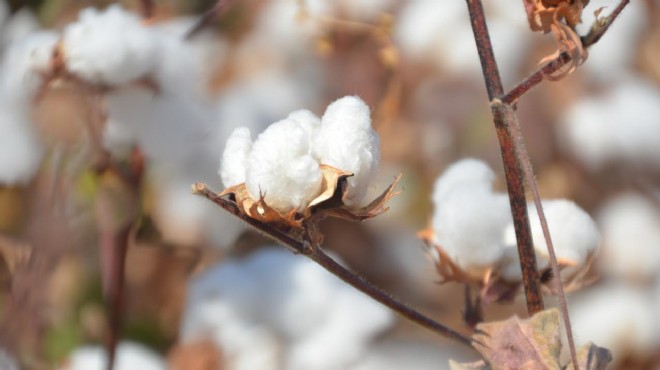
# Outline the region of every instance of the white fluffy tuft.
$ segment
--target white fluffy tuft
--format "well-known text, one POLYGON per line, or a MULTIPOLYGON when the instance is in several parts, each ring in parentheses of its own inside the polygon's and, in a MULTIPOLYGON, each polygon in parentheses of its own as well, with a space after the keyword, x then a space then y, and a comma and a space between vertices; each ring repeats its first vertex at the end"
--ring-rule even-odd
POLYGON ((252 147, 252 141, 250 131, 247 127, 240 127, 235 129, 227 140, 221 160, 221 167, 219 173, 225 187, 231 187, 246 182, 246 166, 248 156, 252 147))
POLYGON ((188 341, 210 336, 231 360, 242 364, 255 354, 255 343, 264 343, 272 347, 273 337, 279 337, 283 343, 284 368, 313 370, 346 368, 361 357, 365 349, 376 336, 392 324, 393 318, 391 312, 337 279, 318 266, 305 259, 278 248, 269 248, 257 252, 241 261, 227 261, 207 271, 191 284, 181 330, 183 340, 188 341))
POLYGON ((505 225, 511 221, 508 200, 506 196, 492 192, 493 171, 484 163, 473 159, 466 159, 453 164, 436 182, 433 197, 435 208, 432 223, 437 242, 457 264, 467 271, 479 275, 486 269, 494 267, 503 256, 504 248, 502 237, 505 225))
POLYGON ((63 44, 66 66, 69 71, 89 81, 117 85, 122 84, 143 76, 153 69, 159 57, 156 37, 150 28, 143 25, 139 17, 117 5, 113 5, 102 11, 91 8, 87 8, 80 12, 78 21, 67 26, 64 31, 63 44))
POLYGON ((372 129, 369 107, 357 96, 348 96, 337 100, 328 106, 322 118, 322 124, 314 143, 314 154, 319 160, 321 164, 326 164, 354 174, 348 180, 348 191, 346 197, 347 205, 361 206, 371 180, 377 169, 380 157, 379 138, 377 133, 372 129))
POLYGON ((271 125, 256 138, 248 158, 248 167, 246 175, 246 182, 248 190, 253 199, 258 199, 261 195, 265 196, 266 203, 279 211, 285 212, 294 209, 304 208, 320 190, 322 179, 321 171, 318 165, 309 165, 313 162, 316 163, 310 155, 311 149, 309 130, 313 123, 301 124, 299 120, 287 118, 271 125))
MULTIPOLYGON (((167 368, 164 360, 157 354, 151 350, 140 344, 128 342, 121 342, 117 348, 115 369, 120 370, 131 370, 135 369, 146 370, 166 370, 167 368)), ((102 370, 107 368, 107 351, 102 346, 88 346, 76 349, 71 356, 68 364, 64 366, 63 370, 102 370)))

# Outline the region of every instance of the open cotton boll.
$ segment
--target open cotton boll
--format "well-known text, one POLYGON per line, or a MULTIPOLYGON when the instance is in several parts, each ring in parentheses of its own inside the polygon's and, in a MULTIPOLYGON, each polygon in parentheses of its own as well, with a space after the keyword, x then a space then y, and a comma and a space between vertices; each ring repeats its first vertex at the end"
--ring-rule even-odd
POLYGON ((299 119, 294 117, 282 120, 271 125, 256 138, 248 158, 246 176, 246 183, 250 196, 254 199, 259 199, 262 194, 267 204, 279 211, 284 212, 305 207, 321 190, 322 177, 318 162, 311 156, 310 137, 310 132, 316 123, 310 122, 301 123, 299 119))
POLYGON ((656 328, 657 318, 657 312, 653 305, 651 296, 647 290, 623 284, 608 284, 587 289, 570 299, 569 309, 575 340, 579 343, 593 342, 599 346, 609 349, 612 353, 613 361, 610 365, 615 367, 628 356, 647 358, 657 353, 657 348, 660 337, 656 328))
POLYGON ((597 170, 612 162, 636 166, 647 165, 660 169, 660 90, 646 81, 630 79, 614 88, 603 96, 581 100, 568 109, 562 119, 562 124, 558 126, 560 138, 564 147, 571 151, 575 156, 592 170, 597 170))
MULTIPOLYGON (((167 370, 166 362, 157 354, 143 345, 130 342, 121 342, 117 348, 114 370, 133 370, 137 369, 144 370, 167 370)), ((71 356, 67 364, 60 368, 62 370, 105 370, 107 367, 107 352, 105 348, 100 346, 87 346, 76 349, 71 356)))
POLYGON ((192 282, 189 291, 181 330, 184 340, 211 335, 228 358, 240 358, 249 353, 248 349, 255 346, 245 341, 245 336, 251 333, 263 338, 279 337, 282 341, 284 368, 313 370, 346 368, 360 358, 367 345, 380 333, 392 324, 392 314, 385 308, 345 284, 312 262, 279 248, 271 248, 258 251, 243 260, 227 261, 205 272, 192 282))
POLYGON ((345 204, 351 206, 361 206, 370 184, 370 181, 377 169, 380 157, 379 136, 372 128, 369 108, 358 96, 347 96, 337 100, 328 106, 322 118, 322 123, 313 143, 314 156, 323 164, 329 165, 341 170, 350 172, 354 175, 348 179, 348 188, 345 197, 345 204))
POLYGON ((38 31, 12 43, 5 51, 0 69, 0 97, 7 105, 16 104, 26 106, 30 104, 32 99, 43 82, 40 72, 46 72, 56 44, 59 38, 57 33, 46 31, 38 31))
POLYGON ((433 198, 435 205, 432 223, 436 243, 447 253, 452 260, 465 270, 478 276, 496 264, 504 254, 504 246, 502 239, 504 228, 511 220, 508 197, 501 194, 494 193, 492 189, 493 173, 487 165, 477 160, 468 159, 453 164, 436 182, 433 198))
POLYGON ((660 269, 660 211, 652 202, 640 195, 632 193, 627 193, 610 200, 606 203, 599 213, 598 220, 603 233, 603 254, 600 265, 604 271, 615 276, 624 278, 650 280, 657 276, 660 269))
MULTIPOLYGON (((590 255, 596 252, 599 246, 600 235, 595 223, 589 215, 572 201, 563 200, 554 200, 542 201, 542 204, 558 263, 573 267, 577 270, 584 265, 590 255)), ((544 269, 550 266, 549 254, 538 214, 533 203, 528 203, 528 210, 533 241, 537 258, 537 268, 544 269)), ((508 247, 506 262, 502 270, 503 277, 510 281, 519 281, 522 277, 517 251, 516 237, 513 223, 509 223, 505 231, 504 242, 508 247)))
POLYGON ((249 128, 244 127, 240 127, 235 129, 227 140, 221 160, 221 165, 219 173, 223 183, 226 188, 227 188, 246 182, 246 168, 248 156, 252 147, 252 141, 249 128))
POLYGON ((127 11, 117 5, 113 5, 102 11, 92 8, 88 8, 81 11, 77 22, 69 24, 64 30, 63 37, 63 51, 66 67, 69 71, 91 82, 115 85, 120 85, 144 76, 153 69, 159 57, 156 37, 151 29, 143 24, 137 15, 127 11))
POLYGON ((27 112, 23 107, 14 105, 8 105, 4 102, 0 102, 0 184, 7 184, 9 185, 29 182, 38 170, 44 154, 44 148, 32 126, 27 112))

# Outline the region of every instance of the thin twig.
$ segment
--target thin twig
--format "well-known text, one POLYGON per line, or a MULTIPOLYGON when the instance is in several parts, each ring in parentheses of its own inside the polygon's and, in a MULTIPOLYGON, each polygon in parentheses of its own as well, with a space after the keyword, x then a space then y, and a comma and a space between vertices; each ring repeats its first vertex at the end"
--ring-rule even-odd
MULTIPOLYGON (((566 65, 571 59, 568 53, 563 52, 555 59, 546 64, 500 98, 504 104, 513 104, 528 91, 543 81, 544 77, 551 75, 566 65)), ((596 20, 589 33, 585 36, 581 37, 582 47, 587 49, 599 41, 622 11, 630 2, 630 0, 622 0, 610 15, 602 19, 596 20)))
POLYGON ((203 29, 210 25, 214 21, 220 17, 229 7, 231 0, 218 0, 212 8, 202 15, 198 22, 186 33, 185 38, 187 40, 191 39, 198 33, 203 29))
POLYGON ((551 267, 554 277, 555 287, 559 297, 559 306, 565 329, 574 369, 579 369, 573 334, 564 290, 562 285, 560 272, 553 243, 551 238, 546 219, 542 206, 540 194, 536 182, 532 164, 525 146, 519 120, 511 106, 503 103, 496 98, 492 104, 503 122, 506 122, 509 129, 514 138, 515 150, 516 157, 520 159, 526 182, 532 193, 534 202, 541 225, 549 254, 551 267))
POLYGON ((140 0, 140 13, 143 19, 150 19, 154 16, 155 12, 155 4, 153 0, 140 0))
POLYGON ((358 275, 339 264, 331 258, 317 246, 310 246, 265 223, 261 222, 242 213, 238 206, 232 201, 221 197, 209 189, 202 182, 193 186, 193 192, 205 197, 218 205, 224 210, 257 229, 261 233, 281 244, 294 253, 304 255, 312 260, 331 273, 362 292, 406 318, 434 332, 458 343, 471 346, 471 339, 436 321, 422 314, 370 283, 362 277, 358 275))
MULTIPOLYGON (((530 316, 544 309, 540 278, 537 267, 536 258, 530 226, 526 202, 523 170, 517 154, 515 139, 522 141, 522 137, 518 137, 512 131, 506 115, 495 104, 491 106, 502 155, 518 248, 528 312, 530 316)), ((484 78, 490 100, 502 94, 502 83, 490 40, 482 4, 480 0, 466 0, 477 47, 483 68, 484 78)), ((520 145, 525 145, 521 141, 520 145)))

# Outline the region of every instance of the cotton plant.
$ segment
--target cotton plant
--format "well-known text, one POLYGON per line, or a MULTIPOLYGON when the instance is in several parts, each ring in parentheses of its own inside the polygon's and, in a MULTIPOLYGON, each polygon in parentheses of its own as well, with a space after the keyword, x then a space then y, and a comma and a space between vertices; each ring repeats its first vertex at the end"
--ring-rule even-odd
MULTIPOLYGON (((496 175, 487 164, 475 159, 464 159, 453 164, 436 180, 433 196, 435 208, 430 227, 418 234, 424 240, 442 278, 447 281, 457 281, 479 287, 481 301, 485 303, 511 299, 522 281, 514 229, 509 207, 509 197, 492 189, 496 175)), ((600 237, 595 223, 588 214, 573 202, 563 200, 546 200, 542 201, 559 266, 569 272, 563 284, 578 287, 598 249, 600 237)), ((549 271, 550 266, 548 251, 539 218, 536 214, 534 204, 528 205, 532 235, 540 272, 549 271)), ((549 291, 555 292, 549 284, 549 291)))
POLYGON ((366 219, 384 211, 383 204, 391 197, 394 183, 374 202, 367 204, 365 196, 377 168, 380 157, 379 138, 371 126, 370 109, 358 96, 346 96, 329 105, 321 119, 308 110, 300 110, 290 113, 286 118, 272 124, 253 141, 249 129, 243 127, 235 129, 227 141, 222 157, 219 173, 226 188, 220 195, 231 195, 244 214, 261 221, 278 223, 299 228, 315 214, 323 213, 351 219, 366 219))
POLYGON ((278 369, 278 362, 286 369, 305 369, 312 370, 349 368, 362 357, 376 337, 393 324, 392 313, 353 288, 348 286, 315 264, 281 249, 264 248, 241 260, 230 260, 209 269, 190 283, 184 315, 181 325, 181 341, 187 343, 209 339, 213 340, 223 355, 226 367, 234 369, 278 369))

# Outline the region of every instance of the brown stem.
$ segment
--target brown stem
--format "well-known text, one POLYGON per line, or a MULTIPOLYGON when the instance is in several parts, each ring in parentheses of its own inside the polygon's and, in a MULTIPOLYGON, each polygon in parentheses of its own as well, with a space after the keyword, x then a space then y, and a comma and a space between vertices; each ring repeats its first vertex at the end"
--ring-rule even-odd
POLYGON ((370 283, 362 277, 342 266, 331 258, 317 246, 308 245, 265 223, 261 222, 243 214, 234 202, 220 196, 207 188, 205 184, 199 183, 193 186, 193 192, 203 196, 212 201, 231 214, 257 229, 261 233, 281 244, 294 253, 304 255, 312 260, 331 273, 375 300, 388 307, 402 316, 434 332, 458 343, 471 346, 471 339, 442 324, 435 321, 396 299, 379 288, 370 283))
POLYGON ((514 138, 515 148, 514 147, 516 157, 520 159, 526 183, 531 190, 550 258, 550 263, 554 277, 555 287, 559 297, 559 305, 566 333, 574 369, 579 369, 577 360, 577 356, 565 294, 561 281, 561 276, 552 240, 545 215, 542 206, 540 194, 537 186, 533 169, 530 158, 524 145, 520 123, 512 107, 503 103, 499 100, 495 99, 492 105, 499 115, 503 116, 502 121, 508 123, 508 127, 514 138))
MULTIPOLYGON (((504 104, 513 104, 528 91, 543 81, 544 77, 552 75, 572 60, 567 52, 563 52, 555 59, 547 63, 538 70, 521 82, 510 91, 503 95, 501 99, 504 104)), ((582 47, 587 49, 599 41, 622 11, 630 2, 630 0, 622 0, 610 15, 600 20, 596 20, 587 36, 581 37, 582 47)))
POLYGON ((140 0, 140 13, 143 19, 149 19, 153 17, 155 13, 155 4, 153 0, 140 0))
POLYGON ((203 14, 199 20, 185 35, 185 39, 190 39, 192 38, 203 29, 210 25, 214 21, 222 15, 229 7, 231 0, 218 0, 214 6, 209 10, 203 14))
MULTIPOLYGON (((538 271, 526 203, 523 170, 517 152, 516 140, 520 141, 519 145, 523 145, 521 136, 516 136, 511 127, 510 117, 502 108, 503 104, 492 104, 491 108, 500 145, 503 161, 519 254, 528 313, 530 316, 543 310, 544 306, 541 290, 540 276, 538 271)), ((480 57, 489 98, 492 99, 502 94, 502 82, 498 70, 489 35, 482 4, 480 0, 466 0, 476 43, 480 57)))

